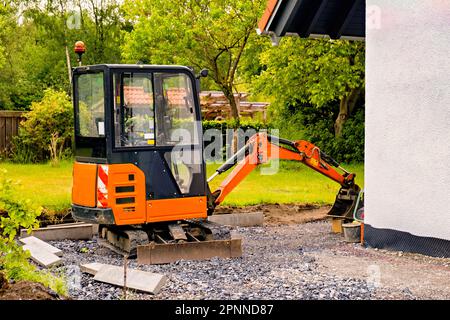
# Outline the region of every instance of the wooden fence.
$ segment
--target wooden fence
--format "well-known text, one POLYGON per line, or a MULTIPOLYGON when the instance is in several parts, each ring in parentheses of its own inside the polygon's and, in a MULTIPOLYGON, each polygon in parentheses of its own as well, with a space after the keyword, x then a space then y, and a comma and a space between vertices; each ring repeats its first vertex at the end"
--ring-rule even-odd
POLYGON ((21 111, 4 111, 0 110, 0 155, 4 154, 9 152, 11 145, 12 137, 18 134, 18 130, 20 121, 24 119, 23 116, 24 113, 21 111))

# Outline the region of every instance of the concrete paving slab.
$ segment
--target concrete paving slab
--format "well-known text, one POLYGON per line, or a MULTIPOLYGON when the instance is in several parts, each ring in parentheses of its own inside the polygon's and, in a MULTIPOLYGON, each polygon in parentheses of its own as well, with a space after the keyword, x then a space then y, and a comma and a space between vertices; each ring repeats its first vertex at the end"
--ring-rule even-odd
POLYGON ((100 269, 101 267, 105 266, 105 264, 94 262, 95 263, 81 264, 80 267, 81 272, 90 274, 95 276, 100 269))
POLYGON ((223 225, 234 226, 248 227, 255 226, 262 226, 264 221, 264 216, 263 212, 253 212, 251 213, 246 213, 224 214, 219 214, 213 215, 208 217, 208 221, 223 225))
MULTIPOLYGON (((127 288, 141 291, 146 292, 152 294, 157 294, 165 283, 166 283, 167 279, 165 275, 147 272, 142 271, 133 269, 127 269, 127 288)), ((107 283, 118 286, 124 286, 124 268, 116 266, 108 265, 103 265, 98 271, 94 277, 94 280, 107 283)))
POLYGON ((62 259, 57 256, 54 254, 39 246, 33 245, 24 245, 23 248, 25 250, 29 250, 31 255, 31 259, 35 262, 41 265, 46 268, 47 268, 58 265, 62 262, 62 259))
POLYGON ((82 225, 86 225, 86 223, 82 222, 74 222, 72 223, 64 223, 48 225, 45 227, 48 228, 62 227, 73 226, 82 225))
POLYGON ((41 228, 35 230, 29 235, 26 230, 21 230, 20 236, 23 237, 33 236, 40 239, 44 241, 65 240, 65 239, 72 240, 88 240, 92 239, 93 235, 93 228, 91 224, 80 224, 82 225, 77 225, 63 226, 65 225, 56 226, 41 228))
POLYGON ((72 226, 79 226, 83 225, 83 226, 87 225, 91 225, 93 230, 94 235, 95 234, 98 234, 99 230, 99 225, 97 224, 93 224, 82 222, 74 222, 72 223, 67 223, 61 224, 49 225, 45 228, 65 227, 72 226))
POLYGON ((20 238, 19 240, 22 244, 30 246, 37 246, 42 248, 43 249, 60 257, 63 255, 63 251, 39 239, 33 236, 28 236, 30 237, 20 238))

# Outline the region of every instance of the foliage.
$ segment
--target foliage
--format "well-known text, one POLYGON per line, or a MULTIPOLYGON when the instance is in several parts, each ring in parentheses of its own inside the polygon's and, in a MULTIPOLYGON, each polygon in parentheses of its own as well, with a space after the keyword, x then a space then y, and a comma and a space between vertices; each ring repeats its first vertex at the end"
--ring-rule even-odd
POLYGON ((280 136, 290 139, 306 139, 316 144, 323 150, 339 161, 354 162, 364 160, 364 110, 363 94, 364 90, 364 44, 360 42, 354 42, 342 40, 337 41, 324 39, 303 39, 291 37, 285 37, 277 47, 266 48, 260 55, 261 71, 259 75, 253 77, 253 85, 256 93, 272 96, 273 100, 269 108, 273 126, 280 129, 280 136))
POLYGON ((194 67, 199 70, 205 67, 209 69, 211 77, 217 87, 222 90, 230 103, 234 119, 239 117, 233 94, 237 71, 248 44, 257 38, 255 28, 265 4, 264 0, 213 0, 191 1, 182 0, 170 1, 161 0, 137 1, 127 0, 123 7, 126 16, 133 24, 133 30, 124 37, 123 54, 126 61, 133 62, 139 60, 145 63, 162 64, 180 64, 194 67))
POLYGON ((0 6, 0 57, 0 68, 2 68, 5 63, 5 48, 3 42, 7 29, 8 21, 8 7, 6 6, 0 6))
POLYGON ((32 265, 28 262, 29 252, 24 250, 15 242, 15 238, 20 228, 27 229, 29 233, 33 228, 38 227, 37 217, 41 214, 42 208, 32 203, 28 200, 24 200, 17 196, 16 188, 17 184, 10 179, 6 178, 7 172, 1 169, 0 174, 0 270, 5 273, 6 277, 17 281, 22 280, 26 280, 41 283, 61 294, 66 294, 65 284, 63 280, 55 277, 47 272, 39 271, 32 265))
POLYGON ((238 122, 232 118, 228 120, 203 120, 202 124, 203 128, 203 132, 209 129, 218 129, 224 131, 227 129, 233 129, 240 128, 243 130, 253 129, 257 131, 270 128, 269 124, 263 122, 252 120, 241 120, 238 122))
POLYGON ((285 115, 287 108, 294 109, 302 114, 302 107, 307 104, 315 107, 318 114, 322 113, 332 105, 333 110, 334 136, 340 137, 345 121, 353 115, 358 99, 363 95, 365 66, 364 55, 364 43, 341 40, 313 39, 306 39, 287 37, 282 39, 279 46, 265 50, 260 56, 263 71, 254 79, 255 91, 274 96, 274 101, 271 105, 271 110, 276 117, 281 118, 285 115))
POLYGON ((57 163, 65 149, 69 149, 72 145, 73 127, 73 111, 71 103, 68 96, 64 92, 47 89, 44 93, 43 99, 39 102, 32 103, 30 111, 25 115, 26 120, 21 123, 19 134, 14 140, 13 155, 13 160, 17 162, 38 162, 46 160, 51 156, 53 162, 57 163))
POLYGON ((309 103, 318 108, 325 106, 328 102, 339 100, 347 94, 349 89, 364 87, 364 43, 341 40, 311 39, 304 39, 293 37, 287 37, 282 39, 279 46, 272 47, 262 53, 260 57, 264 71, 256 79, 255 83, 257 89, 265 92, 270 95, 275 95, 278 104, 286 102, 294 106, 299 103, 309 103))
POLYGON ((335 137, 334 130, 334 121, 337 112, 336 107, 336 102, 330 102, 319 109, 310 104, 306 103, 298 107, 288 106, 279 111, 281 114, 276 117, 272 124, 273 128, 278 128, 281 137, 292 140, 307 140, 317 145, 323 151, 338 161, 348 163, 358 163, 364 161, 364 105, 358 105, 355 109, 354 113, 347 121, 343 129, 343 134, 339 137, 335 137))
POLYGON ((7 170, 0 170, 0 211, 2 214, 0 218, 0 231, 2 231, 2 244, 6 244, 13 241, 20 227, 27 229, 38 227, 38 224, 36 218, 40 215, 42 208, 35 206, 28 201, 18 199, 14 192, 15 185, 12 180, 6 178, 7 170))
POLYGON ((72 49, 74 44, 78 40, 83 40, 88 48, 83 60, 85 64, 106 63, 120 63, 120 44, 122 40, 121 30, 125 27, 122 21, 119 8, 119 1, 115 0, 95 1, 86 0, 76 1, 26 0, 28 1, 4 1, 9 4, 0 9, 0 52, 4 51, 4 64, 0 53, 0 109, 28 110, 32 102, 40 100, 46 88, 52 88, 70 93, 69 66, 76 66, 76 56, 72 49))
POLYGON ((340 162, 351 163, 357 163, 364 162, 364 108, 360 108, 353 117, 349 119, 344 127, 343 133, 341 137, 335 137, 333 131, 333 122, 329 119, 322 119, 306 127, 304 131, 304 138, 312 142, 321 148, 326 153, 340 162))
POLYGON ((342 137, 336 141, 336 149, 339 153, 340 160, 347 163, 351 162, 362 163, 364 162, 365 134, 365 114, 364 109, 360 109, 360 110, 356 112, 353 118, 349 119, 344 127, 342 137))
MULTIPOLYGON (((340 40, 283 38, 278 46, 272 47, 268 37, 258 36, 254 30, 266 4, 265 0, 202 0, 196 1, 176 0, 172 1, 156 0, 106 0, 102 1, 82 0, 57 1, 47 0, 6 0, 0 7, 0 109, 12 109, 29 110, 33 101, 41 101, 47 88, 70 93, 71 89, 68 67, 76 65, 76 56, 71 48, 76 40, 83 40, 88 47, 83 59, 84 64, 135 62, 189 65, 197 70, 208 68, 211 75, 201 81, 204 89, 220 89, 226 94, 235 113, 237 109, 232 93, 238 89, 249 91, 254 98, 270 101, 271 126, 280 129, 281 136, 293 139, 310 138, 336 157, 346 160, 362 159, 361 134, 362 123, 357 124, 358 112, 364 104, 364 43, 340 40)), ((48 159, 53 153, 56 164, 62 153, 70 151, 69 142, 61 149, 60 133, 50 132, 46 146, 38 148, 27 139, 15 138, 14 161, 34 162, 48 159)), ((225 124, 230 128, 242 127, 243 119, 225 124)))

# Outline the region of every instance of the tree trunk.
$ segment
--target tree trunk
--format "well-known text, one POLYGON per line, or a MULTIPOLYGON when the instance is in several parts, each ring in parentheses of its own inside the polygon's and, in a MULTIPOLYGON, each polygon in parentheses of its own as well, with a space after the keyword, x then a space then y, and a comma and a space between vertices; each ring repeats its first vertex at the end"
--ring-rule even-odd
POLYGON ((232 88, 224 87, 223 90, 224 94, 228 101, 230 105, 232 118, 236 121, 234 130, 233 135, 232 150, 232 154, 234 154, 237 152, 238 144, 238 133, 237 129, 239 128, 239 112, 237 103, 234 97, 233 91, 232 88))
POLYGON ((335 133, 335 137, 338 138, 342 136, 343 127, 345 123, 351 115, 354 108, 361 92, 361 89, 355 88, 350 90, 350 92, 341 99, 339 109, 339 113, 336 120, 334 125, 335 133))
POLYGON ((233 119, 237 120, 237 123, 239 120, 239 112, 237 104, 235 99, 234 96, 232 88, 223 88, 223 92, 229 103, 231 108, 231 114, 233 119))
POLYGON ((68 73, 68 77, 70 85, 71 87, 72 85, 72 75, 71 62, 68 47, 66 43, 65 48, 66 60, 68 73))

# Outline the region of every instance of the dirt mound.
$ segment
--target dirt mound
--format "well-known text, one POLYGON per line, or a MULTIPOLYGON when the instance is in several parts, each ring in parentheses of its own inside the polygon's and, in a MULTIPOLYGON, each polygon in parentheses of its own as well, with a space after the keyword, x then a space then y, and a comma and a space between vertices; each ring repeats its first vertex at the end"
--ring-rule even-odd
POLYGON ((0 273, 0 300, 57 300, 61 298, 49 289, 45 287, 41 284, 27 281, 20 281, 15 283, 9 284, 4 274, 0 273))
POLYGON ((302 204, 266 204, 262 205, 256 205, 243 207, 223 206, 216 208, 215 213, 221 214, 232 213, 264 212, 265 224, 273 224, 277 225, 286 224, 298 224, 322 220, 326 218, 326 214, 331 208, 331 206, 326 206, 302 204))

